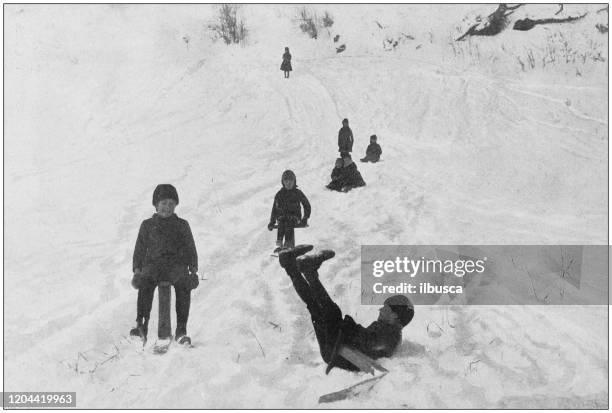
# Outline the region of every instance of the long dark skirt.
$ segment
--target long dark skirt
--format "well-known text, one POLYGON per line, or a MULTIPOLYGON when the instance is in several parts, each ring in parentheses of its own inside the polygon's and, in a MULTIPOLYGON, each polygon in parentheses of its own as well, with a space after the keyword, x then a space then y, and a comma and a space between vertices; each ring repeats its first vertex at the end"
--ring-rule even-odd
POLYGON ((280 68, 281 71, 292 71, 292 69, 291 62, 287 60, 283 60, 283 61, 280 68))

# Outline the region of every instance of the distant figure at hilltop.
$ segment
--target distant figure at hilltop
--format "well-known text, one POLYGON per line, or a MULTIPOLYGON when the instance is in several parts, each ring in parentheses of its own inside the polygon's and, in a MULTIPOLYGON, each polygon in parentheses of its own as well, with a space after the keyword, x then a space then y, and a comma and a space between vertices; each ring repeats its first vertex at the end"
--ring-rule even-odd
POLYGON ((371 135, 370 139, 370 143, 366 151, 366 157, 362 158, 360 162, 372 162, 374 163, 379 161, 382 153, 382 150, 380 146, 377 142, 377 135, 371 135))
POLYGON ((352 131, 349 126, 349 121, 345 118, 342 122, 342 126, 338 133, 338 150, 340 153, 341 157, 352 152, 352 148, 354 140, 352 131))
POLYGON ((285 52, 282 57, 282 63, 280 69, 284 72, 284 76, 285 78, 289 78, 290 71, 292 71, 291 59, 291 55, 288 47, 285 47, 285 52))

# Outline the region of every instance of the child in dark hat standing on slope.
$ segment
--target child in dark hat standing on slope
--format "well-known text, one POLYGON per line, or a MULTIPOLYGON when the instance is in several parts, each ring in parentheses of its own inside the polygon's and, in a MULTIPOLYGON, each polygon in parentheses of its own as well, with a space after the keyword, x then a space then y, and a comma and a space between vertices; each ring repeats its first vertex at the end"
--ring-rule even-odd
POLYGON ((130 331, 130 335, 139 336, 145 340, 148 332, 148 326, 155 288, 160 281, 168 281, 174 286, 176 298, 176 305, 177 323, 175 333, 175 339, 180 342, 182 337, 187 336, 186 326, 189 314, 191 290, 198 286, 198 259, 194 239, 189 225, 187 221, 178 217, 173 211, 180 201, 175 187, 169 184, 161 184, 155 188, 152 202, 156 209, 156 213, 150 218, 143 221, 138 234, 133 257, 133 271, 132 286, 138 290, 136 327, 130 331))
POLYGON ((268 229, 272 231, 276 222, 278 222, 278 227, 276 248, 273 252, 277 252, 284 248, 291 248, 295 245, 294 228, 297 226, 306 227, 311 213, 311 207, 309 202, 305 195, 297 187, 295 174, 290 170, 286 170, 283 174, 281 179, 282 187, 275 196, 270 218, 268 229), (302 216, 302 206, 304 210, 304 215, 302 216))

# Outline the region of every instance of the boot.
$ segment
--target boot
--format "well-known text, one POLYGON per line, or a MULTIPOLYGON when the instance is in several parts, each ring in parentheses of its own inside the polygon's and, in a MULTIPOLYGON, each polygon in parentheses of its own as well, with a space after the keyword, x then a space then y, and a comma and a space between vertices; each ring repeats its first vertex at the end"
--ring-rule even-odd
POLYGON ((313 249, 313 245, 302 244, 304 245, 299 245, 293 248, 281 250, 279 253, 279 262, 281 267, 285 268, 293 262, 294 264, 296 258, 301 255, 305 254, 313 249))
POLYGON ((143 321, 143 319, 137 320, 137 325, 136 327, 131 329, 130 332, 130 336, 139 337, 143 339, 144 340, 146 340, 148 332, 148 321, 149 321, 146 317, 143 321))
POLYGON ((177 323, 177 325, 175 331, 175 339, 178 341, 182 336, 186 336, 186 324, 184 323, 177 323))
POLYGON ((274 249, 274 253, 278 253, 282 248, 282 241, 278 240, 276 242, 276 248, 274 249))
POLYGON ((307 255, 299 257, 296 261, 299 271, 303 273, 312 273, 317 271, 320 267, 323 262, 334 257, 336 253, 332 250, 323 250, 313 255, 307 255))

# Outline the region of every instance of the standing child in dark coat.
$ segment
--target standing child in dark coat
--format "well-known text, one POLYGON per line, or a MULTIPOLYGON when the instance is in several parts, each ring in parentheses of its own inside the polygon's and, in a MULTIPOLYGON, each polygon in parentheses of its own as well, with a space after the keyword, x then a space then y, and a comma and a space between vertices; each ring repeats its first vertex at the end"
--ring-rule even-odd
POLYGON ((338 150, 341 156, 348 153, 352 152, 352 148, 354 139, 353 136, 352 131, 349 126, 349 121, 345 118, 342 122, 342 127, 338 133, 338 150))
POLYGON ((189 314, 191 290, 198 286, 198 257, 193 237, 188 222, 179 217, 173 212, 179 201, 176 189, 171 184, 162 184, 157 186, 153 194, 152 202, 156 209, 156 213, 150 218, 143 221, 138 234, 133 257, 133 271, 132 286, 138 290, 137 309, 137 326, 130 331, 131 335, 146 339, 155 288, 160 281, 168 281, 174 286, 176 298, 176 306, 177 322, 175 336, 177 340, 186 335, 186 326, 189 314))
POLYGON ((297 187, 295 174, 291 170, 287 170, 283 173, 281 182, 283 186, 275 196, 270 218, 268 229, 272 231, 275 223, 278 221, 278 227, 276 247, 275 252, 279 252, 281 248, 289 248, 294 246, 294 228, 297 226, 306 226, 311 213, 311 207, 309 202, 305 195, 297 187), (302 218, 301 206, 303 206, 304 214, 302 218))
POLYGON ((282 57, 282 63, 280 69, 285 72, 284 73, 285 78, 289 78, 290 71, 292 71, 291 59, 291 55, 288 47, 285 47, 285 52, 282 57))
POLYGON ((377 142, 377 138, 376 135, 371 135, 370 139, 370 143, 366 151, 366 157, 362 158, 360 162, 372 162, 374 163, 379 161, 382 153, 382 150, 380 146, 377 142))

